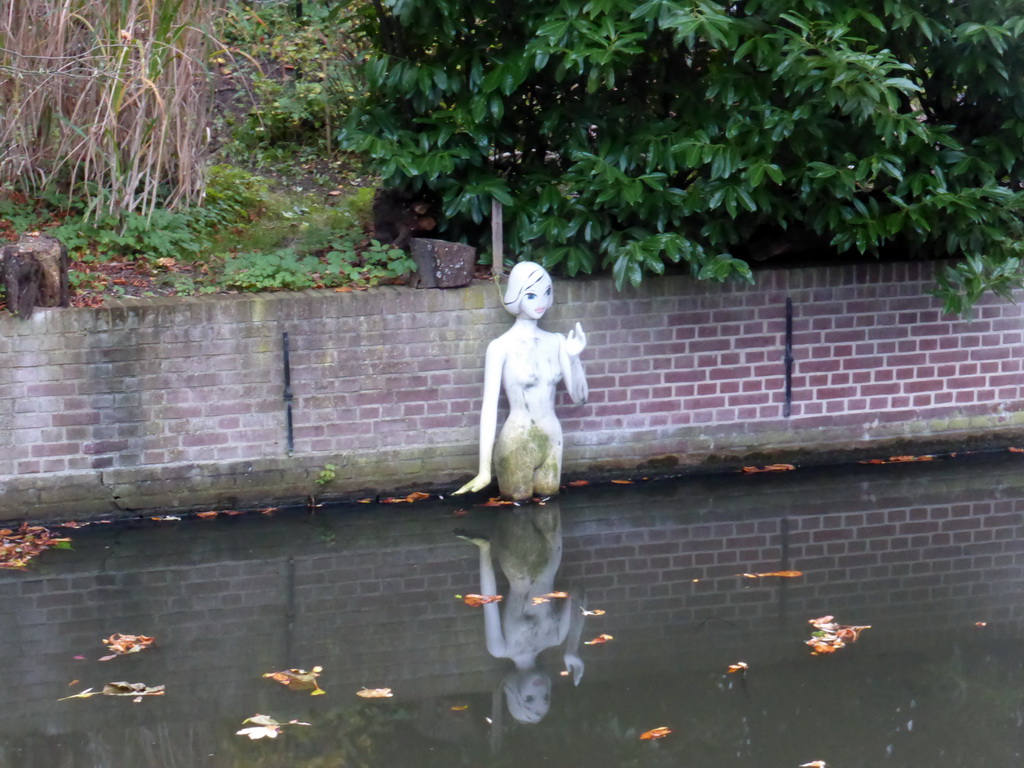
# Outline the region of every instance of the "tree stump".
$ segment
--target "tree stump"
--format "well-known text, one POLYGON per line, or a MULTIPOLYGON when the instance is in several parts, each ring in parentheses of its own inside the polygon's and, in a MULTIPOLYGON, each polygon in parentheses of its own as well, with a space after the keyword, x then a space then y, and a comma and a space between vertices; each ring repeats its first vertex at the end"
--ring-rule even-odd
POLYGON ((411 255, 418 267, 412 285, 417 288, 450 288, 468 285, 473 279, 476 256, 476 249, 468 245, 427 238, 412 238, 410 241, 411 255))
POLYGON ((18 242, 0 248, 0 273, 6 293, 8 310, 24 320, 30 316, 34 307, 69 307, 68 256, 66 247, 56 238, 32 233, 24 235, 18 242))

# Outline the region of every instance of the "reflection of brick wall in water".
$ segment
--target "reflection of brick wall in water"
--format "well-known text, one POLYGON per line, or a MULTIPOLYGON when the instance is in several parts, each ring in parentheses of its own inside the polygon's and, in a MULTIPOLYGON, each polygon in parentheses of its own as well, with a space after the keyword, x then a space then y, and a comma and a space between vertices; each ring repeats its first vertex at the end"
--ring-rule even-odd
MULTIPOLYGON (((192 524, 124 534, 114 543, 79 531, 76 552, 49 552, 42 561, 60 574, 3 574, 0 607, 8 618, 4 642, 19 661, 8 668, 7 684, 19 693, 17 704, 1 704, 3 730, 31 729, 74 677, 82 681, 74 690, 124 677, 168 685, 172 694, 160 706, 173 720, 207 716, 233 722, 296 698, 258 676, 277 667, 323 665, 326 696, 303 701, 303 707, 337 706, 361 687, 391 686, 405 702, 447 694, 488 693, 509 667, 485 651, 482 614, 453 597, 479 588, 476 550, 452 538, 452 529, 463 521, 425 509, 379 513, 376 526, 365 515, 326 514, 316 523, 274 519, 192 524), (99 665, 100 639, 116 631, 156 634, 159 648, 99 665), (70 665, 68 659, 81 653, 88 661, 70 665), (105 566, 97 570, 96 558, 104 552, 105 566)), ((979 473, 972 489, 930 480, 894 496, 875 486, 862 494, 855 484, 752 483, 684 483, 675 492, 616 507, 615 494, 572 493, 562 502, 564 555, 558 586, 585 586, 590 607, 608 612, 587 621, 586 637, 607 631, 615 641, 583 650, 590 679, 628 677, 647 667, 732 663, 768 639, 781 657, 803 658, 808 619, 831 613, 844 623, 873 625, 871 642, 876 650, 890 634, 972 631, 975 621, 988 621, 992 633, 1015 634, 1024 618, 1024 493, 992 471, 979 473), (784 568, 805 571, 801 579, 752 581, 738 575, 784 568), (753 519, 739 512, 754 500, 763 506, 753 519), (780 560, 787 525, 788 561, 780 560)), ((68 729, 110 727, 110 703, 67 701, 68 729)), ((469 519, 484 526, 491 512, 482 510, 469 519)), ((124 708, 142 723, 148 715, 124 708)))
MULTIPOLYGON (((384 288, 346 294, 319 292, 144 302, 116 309, 40 311, 29 323, 0 317, 0 482, 4 483, 0 514, 19 517, 29 505, 39 516, 161 506, 235 505, 275 497, 297 499, 320 489, 312 482, 325 462, 337 465, 337 477, 328 489, 341 493, 450 484, 469 478, 475 466, 484 348, 510 325, 490 283, 449 291, 384 288), (287 456, 281 334, 290 337, 295 451, 287 456)), ((1024 352, 1024 305, 985 299, 971 322, 942 315, 932 289, 931 265, 920 262, 759 272, 756 286, 696 282, 684 277, 665 278, 619 294, 609 280, 560 281, 546 328, 564 332, 578 319, 587 330, 590 403, 580 408, 561 402, 568 472, 630 468, 659 457, 663 468, 715 458, 733 464, 754 451, 869 448, 898 440, 943 440, 1020 433, 1024 352), (793 415, 784 418, 785 299, 793 301, 793 415)))

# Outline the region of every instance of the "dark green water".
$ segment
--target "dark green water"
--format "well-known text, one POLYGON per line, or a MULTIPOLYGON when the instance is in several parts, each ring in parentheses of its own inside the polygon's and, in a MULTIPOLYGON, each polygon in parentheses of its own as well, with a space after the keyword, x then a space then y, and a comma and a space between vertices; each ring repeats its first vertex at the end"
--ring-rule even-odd
POLYGON ((1024 745, 1024 457, 1009 453, 920 463, 569 488, 556 503, 518 508, 479 507, 466 500, 443 499, 160 522, 148 520, 70 530, 75 550, 46 552, 24 572, 0 572, 4 695, 0 701, 0 765, 23 768, 242 767, 664 766, 790 768, 821 759, 831 768, 1019 766, 1024 745), (855 642, 829 655, 811 655, 809 620, 828 615, 844 625, 870 625, 855 642), (483 592, 479 547, 454 535, 458 528, 490 543, 501 603, 471 608, 455 596, 483 592), (140 700, 102 696, 58 701, 63 697, 116 680, 166 686, 166 695, 140 700), (277 669, 322 667, 323 696, 290 690, 262 676, 277 669), (252 741, 235 733, 256 713, 311 724, 286 726, 278 738, 252 741), (117 632, 154 636, 154 648, 108 661, 101 639, 117 632), (391 687, 392 698, 366 700, 355 695, 362 688, 391 687), (673 732, 659 741, 642 741, 639 734, 663 725, 673 732), (571 595, 535 604, 531 597, 554 589, 571 595), (797 578, 742 576, 799 569, 797 578), (745 677, 726 670, 739 660, 749 664, 745 677), (567 654, 579 681, 563 675, 567 654), (588 646, 601 633, 613 639, 588 646))

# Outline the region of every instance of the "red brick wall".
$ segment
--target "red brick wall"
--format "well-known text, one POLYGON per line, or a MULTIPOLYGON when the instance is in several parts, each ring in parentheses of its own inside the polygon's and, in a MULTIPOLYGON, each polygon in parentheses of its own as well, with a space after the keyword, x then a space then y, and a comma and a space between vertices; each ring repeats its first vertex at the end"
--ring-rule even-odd
MULTIPOLYGON (((145 301, 105 309, 38 311, 30 321, 0 318, 0 516, 81 514, 147 508, 247 504, 270 498, 300 499, 311 493, 355 494, 451 485, 473 474, 484 347, 510 323, 489 283, 448 291, 388 287, 344 294, 326 292, 145 301), (286 454, 281 341, 286 331, 291 341, 295 452, 286 454), (326 462, 338 466, 336 481, 323 489, 313 482, 326 462)), ((654 459, 662 469, 711 461, 748 462, 805 450, 895 450, 895 440, 951 444, 968 439, 1013 439, 1024 420, 1020 382, 1024 345, 1024 309, 1011 303, 987 299, 972 322, 942 315, 927 264, 896 264, 759 272, 756 286, 704 283, 681 276, 652 281, 619 294, 607 280, 563 281, 556 285, 556 305, 543 325, 565 333, 577 319, 584 324, 590 346, 584 355, 592 397, 586 406, 559 405, 566 436, 565 471, 570 474, 642 468, 654 459), (785 299, 794 306, 792 414, 783 418, 785 299)))

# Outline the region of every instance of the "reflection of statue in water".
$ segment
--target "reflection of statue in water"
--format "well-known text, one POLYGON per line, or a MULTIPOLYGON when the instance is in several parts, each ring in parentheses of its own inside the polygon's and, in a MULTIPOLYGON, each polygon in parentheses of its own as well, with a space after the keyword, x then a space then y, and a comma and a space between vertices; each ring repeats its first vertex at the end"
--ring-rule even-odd
POLYGON ((579 323, 566 336, 541 330, 537 322, 553 304, 552 279, 541 266, 530 262, 521 262, 511 270, 503 304, 517 319, 511 328, 489 344, 486 353, 484 387, 480 426, 479 468, 477 476, 455 493, 478 491, 490 484, 492 477, 492 451, 501 495, 515 500, 556 494, 559 490, 562 456, 562 432, 554 410, 556 386, 562 379, 573 402, 580 405, 586 402, 588 390, 580 355, 586 346, 586 337, 579 323), (503 388, 509 404, 509 414, 495 445, 499 394, 503 388))
POLYGON ((585 604, 581 595, 570 592, 567 598, 544 598, 552 592, 562 553, 560 515, 557 502, 501 510, 492 540, 467 534, 458 534, 478 545, 480 558, 481 594, 498 595, 493 558, 497 561, 510 586, 502 602, 483 605, 487 650, 493 657, 511 659, 516 668, 503 679, 502 686, 509 712, 518 722, 537 723, 544 717, 550 707, 551 677, 538 663, 538 656, 544 650, 564 645, 563 660, 577 686, 583 674, 584 664, 578 654, 583 625, 585 604))

